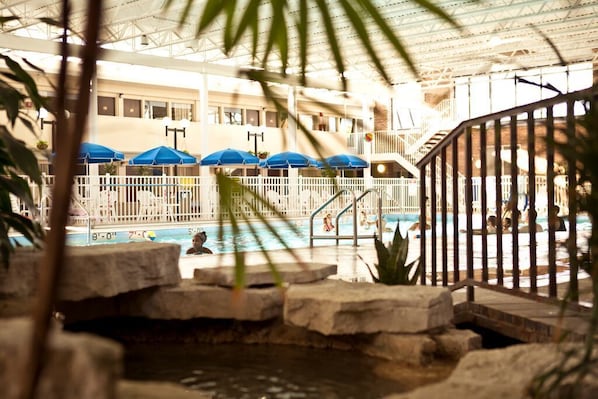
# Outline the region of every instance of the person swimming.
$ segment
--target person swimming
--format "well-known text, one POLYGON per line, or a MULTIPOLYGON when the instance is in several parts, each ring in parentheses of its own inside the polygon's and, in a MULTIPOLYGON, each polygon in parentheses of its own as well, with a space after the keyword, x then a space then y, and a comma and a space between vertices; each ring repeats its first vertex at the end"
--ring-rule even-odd
POLYGON ((214 253, 208 248, 203 246, 207 239, 207 234, 203 231, 195 234, 192 238, 192 244, 193 246, 186 251, 186 254, 200 255, 201 254, 210 254, 214 253))
POLYGON ((333 223, 332 222, 332 217, 330 213, 328 213, 323 219, 323 227, 324 231, 329 232, 333 230, 334 230, 335 227, 333 223))

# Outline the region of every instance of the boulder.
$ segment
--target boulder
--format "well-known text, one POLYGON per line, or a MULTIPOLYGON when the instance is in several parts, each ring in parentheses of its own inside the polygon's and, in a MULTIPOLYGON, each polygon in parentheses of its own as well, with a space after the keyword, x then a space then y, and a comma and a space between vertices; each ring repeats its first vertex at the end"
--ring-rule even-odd
MULTIPOLYGON (((301 264, 293 263, 277 263, 275 266, 281 281, 287 283, 308 283, 324 279, 337 273, 337 265, 318 263, 301 264)), ((213 268, 194 269, 194 279, 198 284, 217 285, 231 287, 235 285, 234 267, 219 267, 213 268)), ((270 265, 267 264, 246 266, 245 274, 245 285, 248 287, 255 286, 274 285, 275 281, 270 265)))
MULTIPOLYGON (((36 397, 46 399, 79 399, 83 398, 106 399, 115 399, 116 384, 122 373, 122 362, 123 352, 121 346, 115 342, 88 334, 76 334, 64 332, 55 327, 50 333, 45 367, 42 369, 36 397)), ((22 372, 30 346, 32 323, 30 319, 17 318, 13 319, 0 319, 0 397, 4 399, 18 399, 19 395, 22 372)))
POLYGON ((326 335, 387 332, 392 333, 419 333, 449 326, 453 316, 452 298, 448 289, 442 287, 422 286, 391 286, 367 283, 351 283, 338 280, 326 280, 321 282, 307 285, 291 285, 287 291, 284 307, 284 318, 286 323, 316 331, 326 335))
POLYGON ((359 347, 360 351, 368 355, 393 361, 397 361, 418 366, 424 366, 430 364, 434 359, 437 346, 432 338, 424 334, 399 334, 379 333, 374 336, 371 341, 359 347))
POLYGON ((439 334, 432 335, 431 338, 437 343, 437 351, 436 356, 457 360, 462 358, 466 354, 474 350, 482 349, 482 337, 478 334, 470 330, 450 328, 439 334))
MULTIPOLYGON (((111 297, 126 292, 157 286, 178 284, 181 280, 178 264, 181 246, 174 244, 147 242, 126 243, 85 246, 71 246, 67 249, 58 289, 58 300, 74 301, 96 297, 111 297)), ((0 267, 0 296, 11 297, 29 297, 35 293, 39 267, 43 252, 24 247, 12 256, 8 268, 0 267)))
MULTIPOLYGON (((505 398, 514 399, 530 399, 534 396, 528 391, 535 377, 548 370, 563 361, 565 354, 563 349, 570 350, 575 347, 569 344, 560 348, 557 344, 521 344, 502 349, 480 350, 470 352, 462 359, 448 379, 438 383, 422 387, 406 393, 387 396, 385 399, 427 399, 431 398, 440 399, 466 398, 487 399, 505 398)), ((589 399, 598 397, 598 382, 594 377, 598 369, 595 361, 588 375, 580 381, 570 377, 565 379, 563 388, 550 390, 550 398, 571 398, 573 387, 579 388, 577 399, 589 399)), ((581 350, 583 346, 577 345, 577 351, 581 350)))
POLYGON ((223 287, 199 285, 190 280, 183 280, 181 284, 175 287, 164 287, 139 293, 133 296, 128 296, 128 300, 121 304, 121 316, 137 316, 155 319, 174 319, 183 320, 197 318, 204 318, 250 320, 255 321, 271 319, 282 315, 283 291, 275 287, 257 289, 247 288, 240 291, 236 291, 223 287))

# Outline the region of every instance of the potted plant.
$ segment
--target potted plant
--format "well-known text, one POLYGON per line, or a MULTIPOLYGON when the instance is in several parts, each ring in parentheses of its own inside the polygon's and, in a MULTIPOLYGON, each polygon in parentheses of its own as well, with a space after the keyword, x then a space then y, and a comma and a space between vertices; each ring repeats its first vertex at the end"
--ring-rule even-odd
POLYGON ((48 142, 43 140, 39 140, 36 144, 36 148, 40 150, 46 150, 48 147, 48 142))
POLYGON ((266 159, 268 157, 269 153, 268 151, 258 151, 258 155, 257 153, 258 158, 262 159, 266 159))
POLYGON ((421 271, 421 266, 419 262, 419 257, 408 264, 407 263, 407 258, 409 246, 409 240, 407 235, 404 239, 399 230, 399 224, 397 224, 392 243, 387 247, 376 237, 374 238, 376 251, 377 252, 378 262, 375 266, 377 273, 374 273, 372 269, 368 263, 364 261, 375 283, 379 283, 389 285, 415 285, 421 271))
POLYGON ((104 165, 104 173, 112 175, 116 175, 118 170, 118 167, 116 163, 112 162, 109 163, 104 165))

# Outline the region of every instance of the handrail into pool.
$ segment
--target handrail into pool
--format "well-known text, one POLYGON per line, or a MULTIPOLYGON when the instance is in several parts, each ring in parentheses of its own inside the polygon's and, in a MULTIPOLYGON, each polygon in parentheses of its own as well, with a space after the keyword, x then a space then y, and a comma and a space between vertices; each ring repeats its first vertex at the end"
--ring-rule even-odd
MULTIPOLYGON (((92 228, 91 218, 89 213, 82 203, 75 198, 71 200, 76 203, 79 209, 83 210, 84 214, 83 219, 85 222, 86 244, 89 245, 91 244, 92 228)), ((75 231, 80 229, 75 226, 67 226, 67 229, 75 231)), ((76 217, 81 219, 81 216, 76 217)))
POLYGON ((358 239, 367 238, 372 238, 376 237, 376 234, 370 235, 359 235, 357 228, 357 202, 370 193, 376 193, 378 201, 377 208, 378 232, 380 238, 382 235, 382 198, 377 189, 367 189, 356 198, 354 190, 345 189, 341 189, 327 200, 319 207, 311 213, 309 225, 310 247, 313 247, 314 239, 331 239, 331 235, 315 235, 313 221, 316 215, 324 209, 338 197, 344 193, 349 193, 352 197, 351 203, 339 211, 335 219, 336 223, 336 226, 334 238, 338 246, 340 239, 353 239, 353 246, 358 246, 358 239), (341 216, 350 209, 353 209, 353 234, 349 235, 339 235, 339 221, 341 216))

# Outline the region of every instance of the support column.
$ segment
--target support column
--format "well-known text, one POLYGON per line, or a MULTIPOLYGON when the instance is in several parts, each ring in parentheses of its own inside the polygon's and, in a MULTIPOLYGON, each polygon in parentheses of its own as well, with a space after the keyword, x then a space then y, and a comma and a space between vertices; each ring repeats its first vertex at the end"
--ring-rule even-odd
MULTIPOLYGON (((198 90, 199 102, 199 108, 198 112, 200 124, 200 142, 201 158, 209 154, 208 145, 208 75, 204 73, 200 75, 200 86, 198 90)), ((210 203, 210 191, 212 186, 211 181, 209 185, 207 180, 211 179, 208 166, 199 166, 199 175, 201 180, 200 191, 200 208, 202 216, 209 217, 209 213, 212 211, 210 203)))
POLYGON ((297 151, 297 126, 296 119, 298 119, 296 102, 297 88, 295 87, 289 87, 287 103, 288 112, 287 121, 288 126, 287 131, 287 142, 289 151, 297 151))
POLYGON ((370 109, 369 100, 366 96, 362 96, 362 113, 364 133, 362 136, 361 140, 364 140, 364 151, 369 167, 363 170, 365 187, 366 189, 371 188, 373 184, 372 177, 371 160, 372 162, 372 142, 365 141, 365 133, 369 132, 373 132, 373 113, 370 109))

